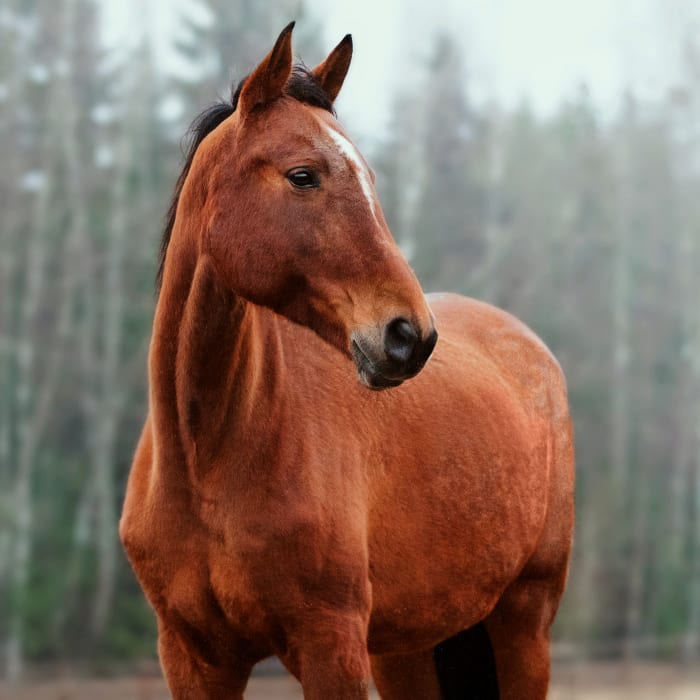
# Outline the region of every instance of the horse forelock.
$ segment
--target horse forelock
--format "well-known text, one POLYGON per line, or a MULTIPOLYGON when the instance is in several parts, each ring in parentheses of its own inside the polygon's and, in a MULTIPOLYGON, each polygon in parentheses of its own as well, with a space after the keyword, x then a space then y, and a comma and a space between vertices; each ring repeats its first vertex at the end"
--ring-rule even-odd
MULTIPOLYGON (((188 175, 196 152, 205 137, 236 111, 241 90, 248 76, 246 76, 232 89, 230 101, 217 102, 208 107, 195 118, 187 130, 185 137, 188 141, 184 154, 184 164, 176 182, 172 199, 166 217, 166 221, 161 241, 156 279, 156 293, 159 293, 162 283, 165 261, 174 224, 181 192, 188 175)), ((293 68, 284 93, 300 102, 323 109, 335 115, 333 102, 309 69, 304 64, 297 64, 293 68)))

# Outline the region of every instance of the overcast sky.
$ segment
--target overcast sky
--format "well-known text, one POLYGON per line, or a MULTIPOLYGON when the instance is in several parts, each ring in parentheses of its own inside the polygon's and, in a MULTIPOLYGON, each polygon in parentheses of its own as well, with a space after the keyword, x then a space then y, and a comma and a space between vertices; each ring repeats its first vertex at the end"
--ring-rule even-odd
MULTIPOLYGON (((329 49, 347 32, 354 34, 355 54, 351 72, 338 107, 340 114, 349 116, 355 129, 370 137, 385 125, 393 87, 418 78, 415 71, 429 51, 436 30, 451 31, 463 47, 472 97, 478 101, 493 98, 506 107, 527 98, 539 113, 548 113, 585 83, 602 110, 612 112, 625 85, 633 87, 643 98, 659 96, 678 79, 680 48, 683 32, 699 29, 700 3, 693 0, 352 0, 346 1, 306 0, 310 10, 322 20, 326 44, 329 49)), ((148 25, 161 67, 172 72, 183 70, 170 45, 177 26, 178 9, 193 0, 153 0, 147 4, 137 0, 104 0, 106 38, 112 45, 127 45, 139 35, 140 29, 148 25)), ((260 46, 261 58, 276 39, 270 36, 270 46, 260 46)))

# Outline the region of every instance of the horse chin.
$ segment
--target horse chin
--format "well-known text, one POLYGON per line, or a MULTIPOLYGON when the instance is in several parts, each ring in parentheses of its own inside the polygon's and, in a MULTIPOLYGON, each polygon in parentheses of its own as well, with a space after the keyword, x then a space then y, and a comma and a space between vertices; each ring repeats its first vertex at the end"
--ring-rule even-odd
POLYGON ((365 369, 357 366, 357 375, 361 384, 374 391, 382 391, 386 389, 397 387, 403 383, 404 379, 395 380, 386 378, 379 374, 372 374, 365 369))
POLYGON ((363 350, 360 347, 357 342, 353 340, 352 345, 352 354, 355 365, 358 379, 363 385, 372 390, 377 391, 396 387, 402 384, 405 378, 389 378, 378 372, 363 350))

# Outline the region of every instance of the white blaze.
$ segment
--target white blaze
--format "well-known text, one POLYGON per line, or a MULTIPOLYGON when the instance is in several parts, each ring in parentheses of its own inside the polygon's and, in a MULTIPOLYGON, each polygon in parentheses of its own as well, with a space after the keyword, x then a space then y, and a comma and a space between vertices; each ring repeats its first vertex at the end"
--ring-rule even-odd
POLYGON ((326 126, 327 131, 344 156, 350 161, 357 176, 362 190, 369 204, 373 216, 376 220, 375 200, 369 172, 358 151, 352 143, 341 134, 333 129, 326 126))

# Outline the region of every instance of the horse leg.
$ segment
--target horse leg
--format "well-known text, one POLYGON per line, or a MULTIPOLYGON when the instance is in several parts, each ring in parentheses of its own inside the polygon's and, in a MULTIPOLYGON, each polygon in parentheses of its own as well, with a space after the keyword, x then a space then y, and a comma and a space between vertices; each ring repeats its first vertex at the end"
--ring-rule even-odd
POLYGON ((174 700, 195 700, 209 698, 213 699, 241 700, 253 665, 245 662, 237 664, 234 658, 227 658, 226 664, 219 664, 208 658, 187 639, 173 629, 159 624, 158 648, 161 665, 174 700))
POLYGON ((495 658, 500 700, 545 700, 549 683, 550 671, 550 629, 563 591, 565 571, 553 578, 521 577, 508 587, 494 609, 483 622, 488 633, 495 658))
POLYGON ((573 501, 573 449, 571 427, 566 414, 562 414, 564 423, 557 427, 555 443, 556 451, 548 510, 540 540, 535 551, 519 576, 505 591, 492 611, 484 621, 494 654, 501 700, 542 700, 546 697, 550 673, 550 629, 564 591, 567 576, 574 520, 573 501))
POLYGON ((423 700, 441 700, 441 694, 432 649, 408 654, 374 656, 371 658, 372 674, 382 700, 406 700, 410 698, 419 698, 423 700))
POLYGON ((367 621, 358 615, 357 618, 315 620, 313 625, 297 635, 295 658, 291 665, 302 684, 305 700, 365 700, 369 697, 370 663, 366 645, 367 633, 367 621))

